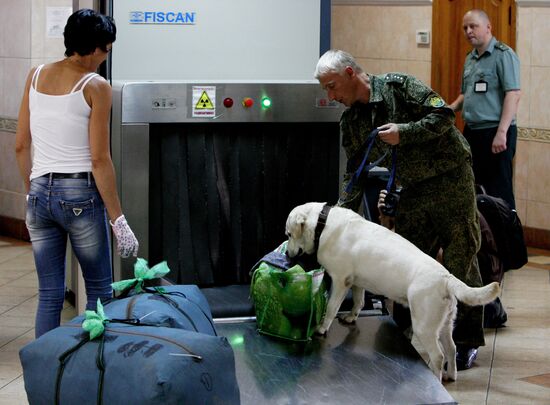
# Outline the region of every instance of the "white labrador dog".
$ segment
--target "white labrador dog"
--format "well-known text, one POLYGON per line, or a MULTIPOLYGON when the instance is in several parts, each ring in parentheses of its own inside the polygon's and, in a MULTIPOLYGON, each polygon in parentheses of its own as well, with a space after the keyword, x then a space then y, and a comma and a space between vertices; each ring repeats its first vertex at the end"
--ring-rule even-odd
MULTIPOLYGON (((500 290, 498 283, 494 282, 481 288, 471 288, 448 272, 446 268, 401 236, 381 226, 366 220, 351 210, 334 206, 330 211, 318 242, 317 260, 332 278, 332 287, 325 317, 317 332, 323 335, 327 332, 349 288, 352 288, 354 305, 351 311, 342 321, 350 323, 356 320, 364 304, 364 289, 410 307, 413 331, 429 355, 431 369, 440 379, 456 380, 456 347, 452 338, 453 323, 456 313, 457 299, 465 304, 473 306, 486 304, 496 298, 500 290), (443 375, 444 363, 447 362, 447 373, 443 375)), ((286 231, 288 238, 287 253, 291 258, 304 253, 310 254, 315 253, 315 231, 324 203, 306 203, 293 209, 289 215, 286 224, 286 231)))

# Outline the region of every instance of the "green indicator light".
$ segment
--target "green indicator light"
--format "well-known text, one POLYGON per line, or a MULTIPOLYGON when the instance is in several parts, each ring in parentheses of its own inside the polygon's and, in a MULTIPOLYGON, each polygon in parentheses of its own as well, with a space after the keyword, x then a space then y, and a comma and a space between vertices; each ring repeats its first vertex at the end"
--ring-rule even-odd
POLYGON ((271 99, 268 97, 264 97, 261 101, 262 105, 264 108, 268 108, 271 107, 272 103, 271 99))
POLYGON ((230 340, 231 344, 235 346, 240 345, 242 345, 244 342, 244 337, 242 336, 233 336, 230 340))

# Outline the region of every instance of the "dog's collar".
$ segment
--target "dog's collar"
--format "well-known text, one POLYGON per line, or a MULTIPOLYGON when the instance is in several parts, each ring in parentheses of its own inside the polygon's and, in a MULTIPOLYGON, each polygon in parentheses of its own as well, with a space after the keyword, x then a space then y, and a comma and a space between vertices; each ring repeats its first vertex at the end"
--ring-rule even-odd
POLYGON ((319 242, 321 234, 326 224, 326 221, 329 213, 332 207, 327 204, 325 204, 322 209, 320 213, 318 218, 317 223, 315 230, 314 242, 315 252, 317 252, 319 247, 319 242))

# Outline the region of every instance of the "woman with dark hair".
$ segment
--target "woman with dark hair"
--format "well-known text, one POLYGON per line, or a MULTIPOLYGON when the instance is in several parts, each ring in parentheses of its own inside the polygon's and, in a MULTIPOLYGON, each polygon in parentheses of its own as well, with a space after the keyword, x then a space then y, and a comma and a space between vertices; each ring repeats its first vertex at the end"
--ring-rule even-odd
POLYGON ((31 239, 39 283, 39 299, 34 333, 37 337, 58 326, 65 296, 65 262, 67 236, 81 267, 87 294, 87 309, 95 309, 97 299, 109 299, 112 295, 112 275, 107 213, 117 242, 117 250, 122 257, 137 256, 138 242, 123 216, 116 188, 115 173, 110 154, 109 123, 111 104, 111 86, 95 71, 106 58, 116 38, 116 28, 112 19, 88 9, 81 9, 70 16, 64 31, 66 58, 50 64, 41 65, 30 70, 21 104, 16 135, 16 157, 28 192, 26 222, 31 239))

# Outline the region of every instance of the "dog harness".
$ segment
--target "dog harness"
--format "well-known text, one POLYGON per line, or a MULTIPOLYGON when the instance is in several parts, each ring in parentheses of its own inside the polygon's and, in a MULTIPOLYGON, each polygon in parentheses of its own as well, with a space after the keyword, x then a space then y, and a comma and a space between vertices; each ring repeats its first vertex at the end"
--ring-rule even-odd
POLYGON ((320 236, 326 224, 326 221, 329 213, 332 207, 327 204, 325 204, 322 209, 319 215, 317 223, 315 230, 314 241, 315 252, 317 252, 318 251, 320 236))

